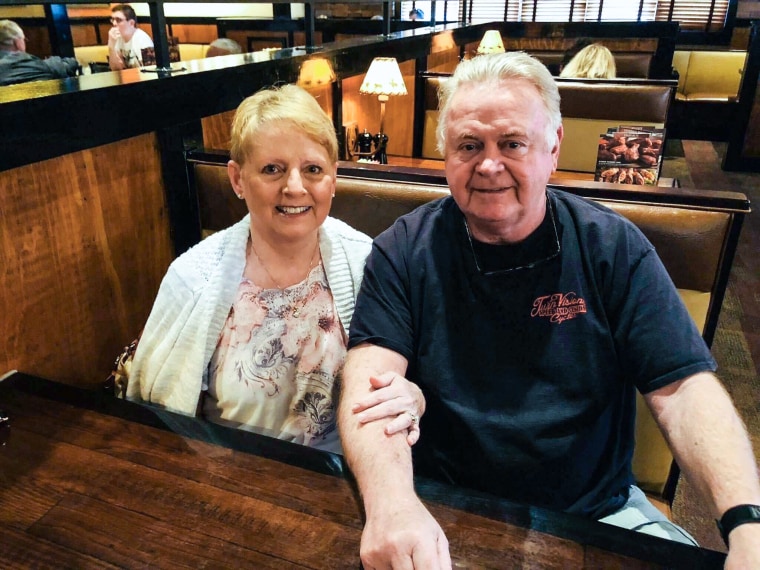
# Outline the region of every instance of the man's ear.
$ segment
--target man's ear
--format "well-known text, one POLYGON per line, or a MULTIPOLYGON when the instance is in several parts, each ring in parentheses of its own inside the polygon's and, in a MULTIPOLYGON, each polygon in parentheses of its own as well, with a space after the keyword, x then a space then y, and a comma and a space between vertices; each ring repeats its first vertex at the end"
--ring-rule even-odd
POLYGON ((557 168, 560 149, 564 134, 563 126, 561 123, 557 130, 556 136, 555 143, 551 151, 553 159, 553 169, 555 172, 557 168))

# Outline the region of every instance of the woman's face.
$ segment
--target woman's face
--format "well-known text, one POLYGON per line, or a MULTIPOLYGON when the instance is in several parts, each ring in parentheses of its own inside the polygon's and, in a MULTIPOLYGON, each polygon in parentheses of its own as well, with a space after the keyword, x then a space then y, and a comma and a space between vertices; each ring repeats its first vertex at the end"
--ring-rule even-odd
POLYGON ((329 213, 336 184, 337 163, 331 162, 327 149, 287 122, 273 122, 260 128, 243 165, 233 161, 228 162, 228 172, 235 192, 244 197, 251 216, 252 229, 272 240, 298 241, 316 232, 329 213))

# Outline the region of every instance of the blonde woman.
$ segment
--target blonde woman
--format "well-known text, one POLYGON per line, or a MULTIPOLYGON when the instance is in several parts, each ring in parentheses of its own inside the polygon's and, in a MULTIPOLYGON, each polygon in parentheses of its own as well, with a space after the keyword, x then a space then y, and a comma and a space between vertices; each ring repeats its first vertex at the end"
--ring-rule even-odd
POLYGON ((614 56, 609 49, 602 45, 594 43, 587 46, 578 52, 562 70, 560 74, 560 78, 581 78, 614 79, 616 76, 616 69, 614 56))
MULTIPOLYGON (((231 130, 231 158, 227 169, 236 196, 245 202, 250 213, 240 222, 207 238, 173 262, 165 276, 136 351, 126 393, 127 399, 148 402, 174 412, 201 416, 215 423, 250 431, 331 452, 341 452, 335 417, 335 382, 345 356, 350 321, 372 239, 329 215, 336 187, 338 144, 332 122, 309 93, 292 84, 259 92, 243 101, 237 110, 231 130)), ((374 408, 372 420, 385 419, 389 433, 406 432, 412 445, 419 433, 417 422, 425 407, 419 388, 400 377, 379 385, 367 407, 374 408)))

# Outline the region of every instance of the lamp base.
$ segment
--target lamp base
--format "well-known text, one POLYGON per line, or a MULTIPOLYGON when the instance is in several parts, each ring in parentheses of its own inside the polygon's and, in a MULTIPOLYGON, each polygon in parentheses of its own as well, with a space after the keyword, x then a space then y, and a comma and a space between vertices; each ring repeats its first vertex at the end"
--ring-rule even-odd
POLYGON ((374 154, 373 155, 373 159, 381 164, 388 164, 387 155, 387 151, 388 137, 385 133, 380 132, 373 137, 373 141, 375 146, 374 154))

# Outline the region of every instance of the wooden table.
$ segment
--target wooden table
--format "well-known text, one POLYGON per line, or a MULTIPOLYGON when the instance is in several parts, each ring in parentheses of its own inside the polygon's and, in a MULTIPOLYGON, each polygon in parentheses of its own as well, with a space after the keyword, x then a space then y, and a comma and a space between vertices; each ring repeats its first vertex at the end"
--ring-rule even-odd
MULTIPOLYGON (((362 524, 360 504, 338 456, 113 399, 104 393, 87 391, 17 373, 0 383, 0 407, 9 417, 10 427, 0 427, 0 568, 308 568, 323 569, 360 568, 358 553, 362 524)), ((418 491, 448 535, 455 568, 722 568, 724 554, 685 546, 571 516, 520 505, 428 481, 418 481, 418 491)))

